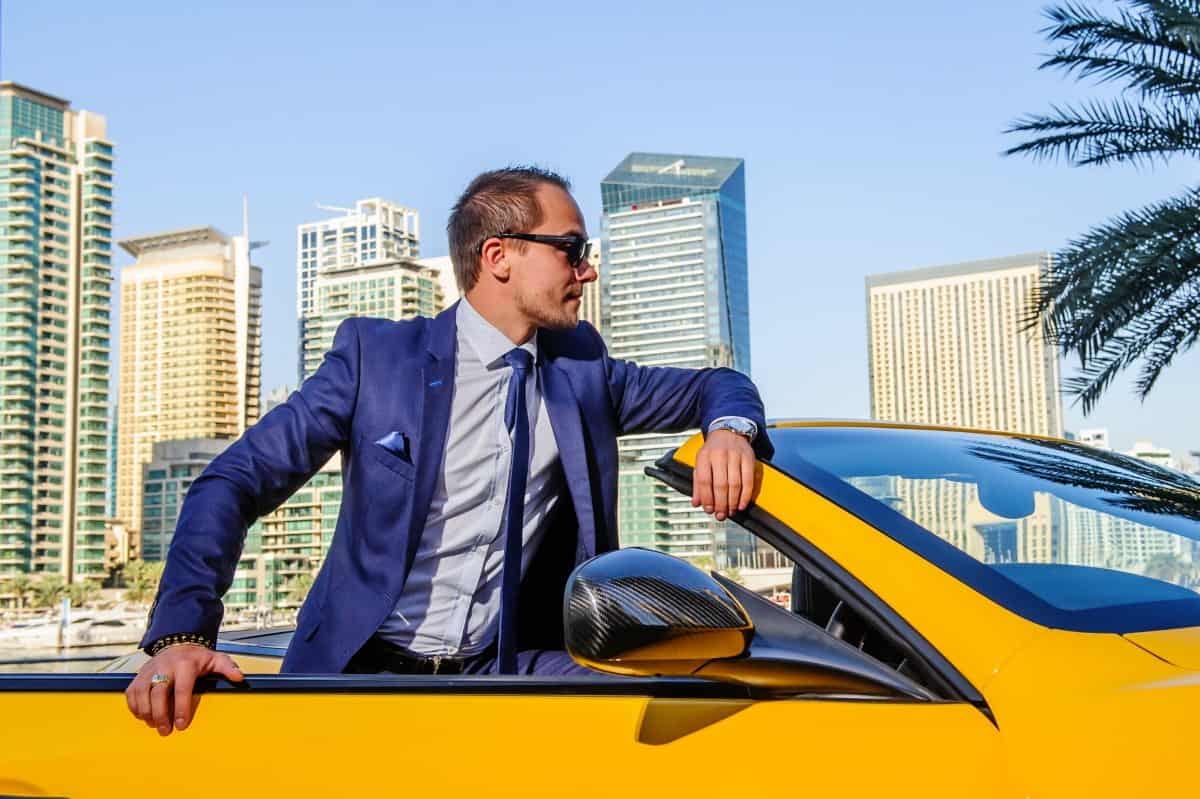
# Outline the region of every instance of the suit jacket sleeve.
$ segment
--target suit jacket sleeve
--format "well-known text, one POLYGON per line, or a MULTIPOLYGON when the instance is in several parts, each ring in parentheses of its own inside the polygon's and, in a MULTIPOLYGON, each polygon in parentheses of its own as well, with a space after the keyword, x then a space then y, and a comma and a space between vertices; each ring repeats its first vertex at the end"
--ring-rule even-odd
POLYGON ((319 368, 283 403, 279 404, 210 462, 189 488, 179 516, 163 574, 141 646, 145 648, 166 635, 191 632, 215 642, 223 612, 221 598, 231 584, 250 523, 275 509, 310 479, 333 454, 347 445, 356 401, 360 369, 359 340, 354 318, 340 323, 332 345, 319 368))
POLYGON ((610 358, 605 350, 603 354, 619 435, 676 432, 698 428, 705 432, 714 420, 723 416, 738 416, 753 420, 759 429, 752 446, 758 458, 769 458, 775 451, 766 433, 765 411, 756 387, 744 374, 728 368, 687 369, 670 367, 645 367, 626 360, 610 358))

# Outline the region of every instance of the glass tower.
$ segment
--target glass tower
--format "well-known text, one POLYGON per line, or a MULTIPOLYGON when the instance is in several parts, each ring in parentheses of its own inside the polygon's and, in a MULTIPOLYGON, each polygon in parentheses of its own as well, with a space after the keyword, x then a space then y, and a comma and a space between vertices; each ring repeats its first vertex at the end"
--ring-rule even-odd
POLYGON ((323 210, 341 212, 341 216, 317 222, 302 224, 297 227, 297 314, 299 329, 298 374, 301 383, 311 372, 311 355, 323 333, 320 324, 314 323, 319 297, 316 285, 319 277, 331 272, 400 259, 415 259, 419 257, 419 216, 416 211, 379 198, 358 200, 353 209, 319 206, 323 210))
POLYGON ((103 116, 71 109, 68 101, 7 81, 0 83, 0 451, 0 575, 25 572, 58 574, 69 581, 104 578, 110 324, 113 151, 103 116))
MULTIPOLYGON (((750 359, 744 163, 742 159, 633 152, 602 181, 602 264, 601 330, 613 356, 647 366, 708 367, 725 366, 750 374, 750 359)), ((691 507, 689 498, 644 476, 644 467, 687 439, 687 434, 625 436, 620 442, 619 528, 622 545, 652 547, 681 557, 712 558, 717 567, 736 565, 739 555, 754 551, 750 536, 691 507)))

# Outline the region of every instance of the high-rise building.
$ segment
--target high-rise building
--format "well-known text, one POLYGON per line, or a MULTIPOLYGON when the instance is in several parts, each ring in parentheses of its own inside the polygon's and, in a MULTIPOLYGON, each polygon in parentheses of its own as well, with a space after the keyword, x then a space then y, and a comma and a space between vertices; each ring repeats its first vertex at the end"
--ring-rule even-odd
MULTIPOLYGON (((727 366, 749 374, 750 364, 744 161, 740 159, 633 152, 614 168, 601 184, 603 218, 601 225, 603 278, 601 296, 602 330, 612 356, 643 364, 688 367, 727 366)), ((690 499, 645 477, 643 468, 686 439, 687 435, 647 435, 625 436, 620 442, 619 528, 622 545, 648 546, 683 557, 712 557, 719 567, 735 560, 741 551, 754 552, 750 536, 691 507, 690 499)))
POLYGON ((1051 256, 1042 252, 867 277, 867 288, 871 414, 874 419, 952 425, 1061 437, 1063 433, 1059 358, 1054 347, 1046 343, 1040 324, 1027 329, 1025 323, 1031 295, 1051 256))
POLYGON ((597 274, 597 280, 584 284, 579 313, 579 320, 590 322, 598 331, 603 331, 604 327, 602 319, 602 281, 606 278, 601 270, 602 260, 602 242, 598 239, 590 239, 589 244, 589 263, 597 274))
POLYGON ((1168 468, 1179 469, 1179 461, 1173 457, 1172 450, 1157 446, 1148 441, 1136 441, 1133 447, 1127 454, 1138 459, 1168 468))
POLYGON ((247 232, 230 237, 211 227, 197 227, 125 240, 120 245, 137 259, 121 272, 119 418, 116 516, 128 524, 134 543, 141 529, 142 465, 150 461, 155 442, 197 438, 234 439, 259 418, 261 385, 261 268, 251 265, 251 244, 247 232))
POLYGON ((4 309, 0 316, 0 446, 5 454, 0 466, 0 574, 20 572, 56 573, 69 581, 104 578, 105 538, 105 494, 110 328, 113 144, 107 137, 105 118, 89 111, 72 110, 68 101, 7 81, 0 83, 0 289, 4 309))
MULTIPOLYGON (((1063 436, 1059 363, 1056 350, 1045 342, 1040 326, 1025 327, 1031 295, 1051 256, 1045 252, 870 276, 866 280, 872 418, 921 424, 948 425, 1051 436, 1063 436)), ((1033 514, 1013 523, 988 523, 974 485, 923 480, 898 480, 893 493, 910 508, 913 520, 939 532, 958 548, 987 561, 1054 562, 1066 543, 1056 519, 1060 511, 1046 495, 1038 495, 1033 514)))
POLYGON ((257 597, 257 606, 272 611, 297 609, 312 581, 327 555, 335 530, 342 499, 342 476, 340 454, 336 452, 311 479, 275 510, 258 520, 261 564, 259 571, 261 589, 257 597))
POLYGON ((264 396, 261 402, 261 408, 260 417, 265 415, 274 407, 286 401, 294 389, 291 385, 284 384, 273 389, 264 396))
POLYGON ((1109 450, 1111 448, 1109 440, 1109 432, 1108 428, 1089 428, 1087 429, 1081 429, 1078 434, 1078 438, 1079 442, 1099 449, 1109 450))
POLYGON ((195 437, 156 441, 151 443, 151 455, 145 462, 138 464, 138 479, 142 486, 138 493, 142 507, 138 516, 141 521, 141 559, 147 561, 165 560, 176 526, 183 501, 193 480, 200 475, 212 459, 232 442, 227 438, 207 438, 195 437))
POLYGON ((442 310, 445 303, 439 271, 412 260, 383 260, 364 265, 325 268, 311 285, 314 299, 305 323, 304 362, 302 380, 314 373, 332 342, 338 325, 349 316, 370 316, 394 319, 404 319, 419 316, 433 317, 442 310))
POLYGON ((409 260, 419 258, 419 219, 417 211, 377 198, 358 200, 354 209, 319 206, 322 210, 340 212, 340 217, 299 225, 297 231, 297 315, 299 327, 298 373, 302 382, 306 375, 312 338, 319 338, 321 334, 310 331, 310 321, 318 300, 315 285, 317 278, 328 270, 353 268, 383 261, 409 260))
POLYGON ((431 268, 437 270, 444 300, 445 306, 449 307, 461 297, 461 292, 458 286, 452 262, 450 256, 437 256, 417 259, 417 263, 424 267, 431 268))
POLYGON ((116 517, 116 485, 117 463, 118 435, 119 427, 118 420, 119 410, 118 405, 114 400, 108 415, 109 428, 107 433, 106 454, 107 461, 105 506, 107 517, 112 518, 116 517))

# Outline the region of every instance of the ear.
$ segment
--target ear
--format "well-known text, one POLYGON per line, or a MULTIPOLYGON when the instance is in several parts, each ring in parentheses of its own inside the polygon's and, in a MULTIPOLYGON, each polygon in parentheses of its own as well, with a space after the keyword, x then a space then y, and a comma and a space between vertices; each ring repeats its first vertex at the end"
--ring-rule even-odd
POLYGON ((502 239, 493 237, 488 239, 484 242, 480 256, 481 272, 486 272, 499 282, 505 282, 509 279, 510 267, 506 257, 506 250, 502 239))

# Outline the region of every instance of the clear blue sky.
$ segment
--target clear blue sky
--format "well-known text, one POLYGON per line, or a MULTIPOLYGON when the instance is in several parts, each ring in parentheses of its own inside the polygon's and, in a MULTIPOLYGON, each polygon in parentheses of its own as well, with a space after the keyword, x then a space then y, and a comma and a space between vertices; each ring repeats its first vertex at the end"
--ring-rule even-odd
MULTIPOLYGON (((1040 2, 967 3, 942 0, 840 4, 727 2, 465 3, 52 3, 10 0, 4 7, 2 74, 106 115, 117 150, 116 238, 204 223, 237 232, 242 193, 250 196, 252 237, 272 242, 256 256, 264 271, 264 388, 295 382, 295 225, 322 217, 313 202, 347 205, 364 196, 385 196, 421 211, 423 255, 445 254, 444 221, 455 196, 478 171, 513 162, 538 162, 569 174, 593 232, 599 229, 599 180, 628 152, 640 149, 746 158, 753 372, 772 416, 867 416, 864 275, 1059 247, 1095 222, 1193 186, 1200 172, 1192 161, 1144 172, 1122 168, 1087 170, 1000 157, 1013 140, 1000 132, 1016 116, 1087 95, 1089 90, 1036 67, 1046 51, 1040 2)), ((1068 405, 1068 427, 1107 425, 1120 448, 1144 437, 1177 450, 1200 448, 1196 414, 1200 353, 1180 359, 1144 405, 1119 384, 1087 421, 1068 405)))

